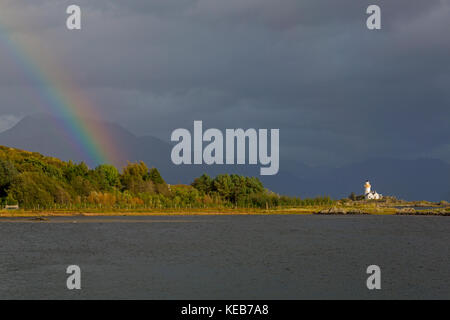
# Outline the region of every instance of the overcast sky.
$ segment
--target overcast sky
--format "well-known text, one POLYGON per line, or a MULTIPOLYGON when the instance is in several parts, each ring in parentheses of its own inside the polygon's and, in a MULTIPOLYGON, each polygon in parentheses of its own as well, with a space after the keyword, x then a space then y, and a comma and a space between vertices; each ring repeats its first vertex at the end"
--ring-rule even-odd
MULTIPOLYGON (((203 127, 232 128, 280 128, 281 157, 313 165, 339 165, 374 157, 416 158, 431 157, 450 161, 450 0, 392 0, 386 1, 336 0, 124 0, 1 0, 1 17, 7 17, 7 22, 3 21, 13 39, 36 40, 86 94, 105 120, 116 122, 137 135, 153 135, 169 142, 171 132, 178 127, 191 128, 194 120, 203 120, 203 127), (82 31, 67 31, 65 8, 70 4, 79 4, 82 10, 82 31), (367 31, 365 10, 369 4, 379 4, 382 10, 382 31, 367 31)), ((23 116, 43 111, 35 101, 35 83, 7 52, 4 43, 0 43, 0 130, 7 128, 23 116)))

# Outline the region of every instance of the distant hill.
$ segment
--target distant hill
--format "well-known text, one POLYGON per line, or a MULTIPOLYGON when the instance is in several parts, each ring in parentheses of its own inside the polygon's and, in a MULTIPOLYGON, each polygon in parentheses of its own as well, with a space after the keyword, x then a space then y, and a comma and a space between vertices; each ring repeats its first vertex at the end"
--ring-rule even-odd
MULTIPOLYGON (((93 163, 88 159, 83 158, 73 147, 70 140, 58 126, 61 121, 56 121, 48 115, 38 114, 39 115, 28 116, 24 118, 13 127, 1 133, 0 134, 0 145, 2 145, 41 153, 45 155, 53 156, 65 161, 72 160, 76 162, 85 161, 91 168, 96 166, 100 163, 93 163)), ((110 137, 114 142, 120 151, 119 158, 112 164, 120 168, 126 165, 127 161, 143 160, 145 159, 151 161, 153 166, 159 166, 167 162, 166 156, 170 149, 170 145, 154 137, 137 137, 122 127, 116 124, 91 120, 86 120, 93 126, 101 126, 106 128, 110 137)))
MULTIPOLYGON (((293 164, 282 158, 280 162, 280 173, 275 176, 261 176, 260 178, 264 185, 273 191, 282 194, 295 195, 303 197, 313 197, 319 195, 328 195, 334 198, 341 198, 346 197, 352 192, 362 194, 362 186, 366 178, 370 180, 374 189, 385 195, 391 195, 408 200, 428 200, 433 201, 450 200, 450 165, 440 160, 432 159, 403 160, 397 159, 371 159, 337 168, 326 167, 312 168, 300 163, 293 164)), ((137 137, 117 124, 101 122, 101 126, 106 127, 121 153, 120 157, 114 165, 118 167, 124 166, 127 161, 144 161, 150 166, 157 167, 167 182, 172 184, 183 183, 188 183, 205 172, 213 176, 222 173, 236 173, 248 176, 259 176, 259 166, 240 165, 230 166, 209 166, 203 165, 181 166, 173 165, 170 159, 171 144, 151 136, 137 137)), ((98 165, 97 163, 90 163, 81 157, 71 146, 68 138, 64 136, 49 116, 40 115, 26 117, 10 129, 0 134, 0 145, 38 152, 65 160, 72 160, 78 162, 84 160, 91 167, 98 165)), ((100 123, 94 120, 90 121, 100 123)))

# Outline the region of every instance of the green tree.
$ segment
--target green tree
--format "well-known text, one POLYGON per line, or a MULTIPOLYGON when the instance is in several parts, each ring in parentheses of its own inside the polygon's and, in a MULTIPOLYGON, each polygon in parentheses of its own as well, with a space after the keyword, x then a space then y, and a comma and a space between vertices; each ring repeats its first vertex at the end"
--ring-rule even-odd
POLYGON ((208 174, 204 174, 198 178, 195 179, 191 185, 202 193, 204 194, 208 194, 212 192, 213 182, 213 181, 208 174))
POLYGON ((112 189, 120 186, 120 176, 119 172, 116 167, 107 164, 103 164, 96 167, 95 170, 97 177, 96 177, 100 185, 101 189, 106 190, 110 190, 112 189))
POLYGON ((221 174, 216 177, 213 181, 213 191, 215 191, 222 197, 227 200, 231 200, 232 195, 233 191, 233 182, 229 174, 221 174))
POLYGON ((64 171, 64 177, 69 181, 73 180, 76 177, 87 177, 90 171, 87 165, 83 162, 82 162, 78 164, 74 164, 71 162, 69 162, 64 171))
POLYGON ((6 191, 9 187, 11 183, 18 174, 18 172, 15 167, 13 163, 7 160, 0 159, 0 196, 2 197, 6 196, 6 191))
POLYGON ((159 172, 156 168, 151 168, 148 175, 149 175, 149 178, 153 183, 158 184, 165 184, 165 182, 159 172))
POLYGON ((18 201, 22 205, 26 207, 33 207, 48 208, 54 205, 54 203, 66 204, 71 202, 71 197, 67 191, 67 185, 65 185, 55 179, 38 172, 25 172, 17 176, 12 183, 8 191, 8 196, 18 201))
POLYGON ((129 177, 139 177, 143 179, 148 175, 149 170, 146 164, 142 161, 138 163, 128 163, 126 167, 123 170, 121 178, 127 179, 129 177))
POLYGON ((70 181, 70 185, 76 194, 82 196, 88 196, 91 192, 96 190, 93 184, 87 179, 81 176, 76 176, 70 181))
POLYGON ((142 162, 136 163, 129 163, 124 169, 120 178, 123 190, 128 190, 134 194, 145 193, 151 193, 155 192, 155 184, 150 180, 149 176, 149 172, 148 168, 145 163, 141 161, 142 162))

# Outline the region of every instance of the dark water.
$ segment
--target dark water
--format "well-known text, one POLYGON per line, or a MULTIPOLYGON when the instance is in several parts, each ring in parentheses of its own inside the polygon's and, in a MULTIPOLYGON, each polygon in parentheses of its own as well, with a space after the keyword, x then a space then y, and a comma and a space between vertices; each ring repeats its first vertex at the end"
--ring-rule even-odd
POLYGON ((260 299, 349 298, 353 299, 406 298, 450 298, 450 217, 364 216, 321 216, 277 215, 273 216, 212 216, 166 217, 54 218, 47 222, 18 222, 27 220, 0 219, 0 298, 62 299, 83 298, 109 299, 115 298, 168 299, 260 299), (69 291, 66 287, 66 267, 73 264, 80 265, 82 272, 82 289, 69 291), (381 290, 369 291, 366 286, 366 267, 372 264, 381 266, 381 290))

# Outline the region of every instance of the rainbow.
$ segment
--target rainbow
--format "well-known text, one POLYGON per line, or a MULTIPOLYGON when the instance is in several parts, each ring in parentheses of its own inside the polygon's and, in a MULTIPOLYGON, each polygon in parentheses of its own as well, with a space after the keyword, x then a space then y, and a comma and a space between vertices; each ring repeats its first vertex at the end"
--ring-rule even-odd
POLYGON ((121 163, 120 156, 113 139, 108 130, 103 124, 88 119, 101 119, 95 108, 79 88, 71 81, 69 72, 59 67, 55 61, 55 57, 51 57, 37 38, 29 39, 25 41, 5 26, 3 17, 0 17, 0 48, 4 48, 15 62, 33 83, 40 101, 39 105, 44 113, 49 113, 53 118, 55 125, 68 140, 71 146, 83 160, 89 163, 97 165, 103 163, 117 164, 121 163))

